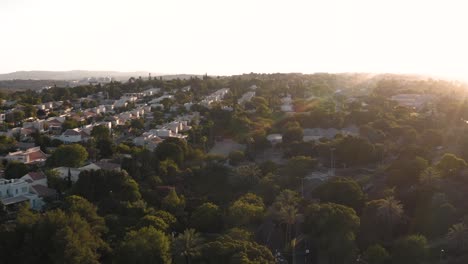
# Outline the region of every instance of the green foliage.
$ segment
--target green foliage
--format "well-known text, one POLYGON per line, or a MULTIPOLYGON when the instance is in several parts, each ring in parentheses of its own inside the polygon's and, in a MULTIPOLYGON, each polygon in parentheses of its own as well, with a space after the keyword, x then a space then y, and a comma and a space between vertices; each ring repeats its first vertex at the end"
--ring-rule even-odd
POLYGON ((147 227, 152 227, 158 230, 165 232, 169 229, 169 226, 163 219, 153 215, 146 215, 142 218, 141 218, 137 226, 140 228, 147 227))
MULTIPOLYGON (((94 203, 100 203, 111 200, 117 201, 134 202, 138 201, 141 197, 138 184, 124 171, 89 170, 81 172, 78 180, 73 187, 73 193, 81 196, 94 203)), ((102 207, 105 204, 101 204, 102 207)))
POLYGON ((460 158, 455 155, 450 153, 446 153, 436 165, 436 168, 440 170, 443 175, 444 176, 448 177, 449 176, 455 176, 459 174, 461 170, 467 167, 467 164, 464 159, 460 158))
POLYGON ((183 256, 187 263, 191 263, 192 258, 197 257, 200 255, 204 240, 194 229, 187 229, 182 233, 177 236, 173 243, 173 250, 176 256, 183 256))
POLYGON ((287 123, 283 132, 283 143, 288 144, 297 141, 302 142, 303 138, 303 130, 297 122, 291 122, 287 123))
POLYGON ((94 126, 91 132, 91 136, 95 138, 97 140, 109 139, 110 135, 110 131, 109 128, 103 125, 97 125, 99 126, 94 126))
POLYGON ((344 138, 338 139, 334 142, 337 164, 344 164, 347 166, 354 166, 366 164, 370 162, 375 161, 377 157, 376 153, 375 146, 366 139, 360 137, 346 136, 344 138))
POLYGON ((84 162, 88 157, 88 153, 84 147, 78 144, 73 144, 69 145, 62 145, 57 148, 48 159, 47 162, 50 166, 56 166, 77 167, 82 166, 84 162))
POLYGON ((383 199, 375 200, 368 202, 362 213, 361 220, 361 225, 360 238, 367 246, 375 243, 388 242, 393 238, 396 226, 403 220, 404 212, 401 202, 390 196, 383 199))
POLYGON ((4 177, 7 179, 15 179, 19 178, 23 176, 29 172, 29 170, 28 166, 23 163, 12 161, 6 165, 4 173, 4 177))
POLYGON ((244 232, 239 233, 237 232, 227 232, 229 233, 218 237, 213 241, 205 244, 202 250, 203 259, 206 259, 210 263, 224 263, 228 264, 247 263, 274 263, 274 258, 270 250, 266 247, 250 240, 248 235, 247 237, 244 232))
POLYGON ((322 184, 314 190, 314 195, 318 198, 323 202, 330 202, 345 205, 350 207, 358 211, 363 207, 366 197, 362 190, 360 186, 354 179, 348 178, 337 177, 329 180, 323 184, 322 184))
POLYGON ((353 209, 345 206, 331 203, 313 204, 308 206, 305 213, 304 231, 311 237, 318 247, 320 259, 325 259, 332 263, 349 263, 354 259, 356 251, 355 236, 360 224, 360 220, 353 209))
POLYGON ((243 152, 241 151, 233 151, 229 153, 229 161, 230 165, 235 166, 239 165, 241 162, 245 160, 245 156, 243 152))
POLYGON ((263 218, 265 207, 262 198, 257 196, 252 193, 247 193, 234 202, 229 208, 228 213, 228 220, 231 225, 240 226, 247 226, 251 224, 257 223, 263 218))
POLYGON ((157 158, 162 161, 163 160, 170 159, 177 163, 179 165, 181 165, 184 160, 185 153, 183 147, 181 147, 181 145, 174 142, 169 142, 166 140, 156 146, 157 147, 155 151, 157 158))
POLYGON ((427 258, 428 254, 428 246, 427 241, 425 237, 421 235, 412 235, 399 239, 395 244, 395 246, 392 252, 392 259, 393 263, 404 264, 412 264, 425 263, 425 259, 427 258))
POLYGON ((219 207, 212 203, 206 202, 208 203, 204 203, 195 209, 190 219, 191 226, 198 230, 202 232, 212 233, 219 232, 221 229, 223 224, 222 219, 222 213, 219 207))
MULTIPOLYGON (((41 215, 32 214, 28 209, 22 209, 18 216, 18 224, 12 232, 16 232, 17 239, 10 241, 2 251, 7 250, 19 250, 22 254, 15 257, 14 260, 21 263, 70 263, 74 264, 85 263, 100 263, 101 253, 108 251, 108 246, 102 239, 99 232, 95 232, 95 223, 88 222, 77 213, 72 210, 65 212, 59 209, 53 211, 49 211, 41 215), (24 241, 24 243, 14 244, 20 241, 24 241)), ((6 263, 10 263, 13 259, 2 258, 6 263)))
POLYGON ((369 246, 364 253, 363 257, 366 261, 367 263, 378 264, 385 264, 390 258, 390 256, 386 249, 381 246, 382 245, 376 244, 375 245, 369 246))
POLYGON ((14 138, 3 135, 0 135, 0 154, 6 154, 15 150, 15 147, 16 141, 14 138))
POLYGON ((411 159, 401 159, 397 160, 388 168, 389 176, 387 181, 390 186, 404 187, 408 187, 415 184, 419 182, 419 177, 424 170, 429 166, 427 160, 420 157, 416 157, 411 159))
POLYGON ((315 168, 317 164, 316 160, 309 157, 301 156, 297 156, 289 159, 283 168, 281 173, 285 182, 284 184, 287 186, 295 187, 300 185, 300 181, 310 172, 315 168))
POLYGON ((168 237, 162 232, 152 227, 144 227, 135 231, 131 231, 127 233, 124 239, 121 243, 114 259, 115 263, 122 263, 157 264, 167 264, 171 263, 170 242, 168 237))
POLYGON ((183 196, 179 197, 176 192, 176 191, 173 187, 169 192, 167 196, 162 200, 162 207, 163 209, 175 214, 179 214, 184 211, 185 203, 185 199, 183 196))

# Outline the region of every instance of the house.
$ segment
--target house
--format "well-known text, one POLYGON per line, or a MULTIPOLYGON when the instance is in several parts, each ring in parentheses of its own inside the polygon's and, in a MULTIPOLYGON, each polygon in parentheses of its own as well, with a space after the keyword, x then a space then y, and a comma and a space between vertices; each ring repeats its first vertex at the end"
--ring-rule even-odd
POLYGON ((245 103, 250 101, 255 95, 256 94, 255 91, 250 91, 245 93, 244 93, 241 98, 238 99, 238 104, 245 104, 245 103))
POLYGON ((20 178, 21 179, 22 179, 29 183, 36 185, 48 186, 47 179, 47 178, 43 172, 30 172, 20 178))
POLYGON ((59 136, 55 136, 54 138, 59 140, 65 143, 75 143, 87 141, 90 137, 90 134, 89 134, 85 131, 81 129, 76 128, 74 129, 68 129, 63 133, 59 136))
POLYGON ((23 124, 23 128, 32 128, 39 132, 43 132, 44 131, 44 127, 45 121, 43 120, 33 120, 35 121, 24 122, 23 124))
POLYGON ((267 136, 267 140, 273 145, 275 145, 281 143, 282 143, 282 135, 280 134, 271 134, 267 136))
POLYGON ((148 149, 152 151, 156 148, 158 144, 160 144, 163 140, 162 138, 154 134, 148 132, 144 132, 140 137, 136 137, 133 139, 133 143, 138 146, 143 146, 148 149))
POLYGON ((59 135, 62 131, 62 125, 65 120, 65 117, 54 117, 47 119, 45 122, 48 127, 49 134, 50 133, 54 135, 59 135))
POLYGON ((332 139, 338 134, 355 136, 359 135, 359 129, 355 126, 349 126, 342 129, 330 128, 326 129, 320 128, 307 128, 303 129, 303 141, 307 142, 312 141, 317 141, 321 139, 322 138, 332 139))
POLYGON ((61 178, 67 180, 69 177, 72 183, 74 183, 78 181, 80 173, 83 171, 98 170, 115 170, 120 171, 121 169, 120 165, 115 163, 109 162, 105 160, 101 160, 101 161, 95 163, 91 163, 87 165, 78 168, 64 167, 58 167, 53 169, 58 175, 61 178))
POLYGON ((164 95, 160 97, 154 99, 149 102, 149 104, 154 104, 159 103, 165 99, 169 99, 171 100, 175 97, 172 95, 167 94, 165 95, 164 95))
POLYGON ((223 88, 219 90, 218 90, 211 94, 205 97, 200 103, 200 105, 207 107, 211 107, 210 106, 212 103, 221 101, 229 91, 229 88, 223 88))
POLYGON ((9 180, 5 179, 0 179, 0 198, 2 202, 7 208, 11 208, 23 203, 29 202, 31 208, 35 210, 41 210, 44 204, 43 198, 56 196, 56 191, 47 187, 47 182, 44 186, 42 179, 42 176, 36 175, 32 176, 38 178, 35 182, 31 177, 26 175, 19 179, 13 179, 9 180))
POLYGON ((3 158, 9 161, 15 161, 20 162, 26 164, 41 164, 45 162, 47 158, 47 155, 39 148, 41 147, 36 147, 28 149, 25 151, 21 151, 11 152, 3 158))
POLYGON ((417 109, 419 110, 424 107, 427 103, 434 99, 434 96, 430 95, 418 94, 396 94, 398 95, 393 95, 390 100, 396 101, 399 105, 417 109))
POLYGON ((161 89, 159 88, 150 88, 142 92, 145 97, 147 96, 151 96, 155 95, 160 92, 161 89))

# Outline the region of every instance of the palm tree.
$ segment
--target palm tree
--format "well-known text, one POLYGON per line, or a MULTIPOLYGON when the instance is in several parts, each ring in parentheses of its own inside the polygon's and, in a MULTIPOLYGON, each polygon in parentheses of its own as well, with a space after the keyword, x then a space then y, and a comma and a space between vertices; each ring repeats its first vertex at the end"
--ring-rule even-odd
POLYGON ((447 238, 449 243, 452 247, 458 251, 462 251, 468 248, 468 228, 463 223, 459 223, 454 225, 449 229, 447 236, 447 238))
POLYGON ((278 217, 281 223, 284 223, 286 226, 286 237, 285 237, 287 242, 291 241, 292 226, 296 223, 297 215, 298 211, 296 207, 291 205, 284 205, 280 210, 278 213, 278 217))
POLYGON ((183 256, 185 259, 186 264, 191 264, 192 258, 199 255, 201 247, 204 241, 200 234, 195 231, 195 229, 186 229, 183 233, 178 236, 174 241, 174 248, 175 254, 183 256))
POLYGON ((284 190, 279 194, 270 210, 274 218, 276 218, 281 224, 285 224, 286 228, 285 233, 286 231, 285 238, 286 243, 289 243, 291 240, 292 226, 296 223, 298 211, 297 207, 300 199, 298 193, 291 190, 284 190))
POLYGON ((437 187, 440 182, 441 178, 441 172, 436 169, 432 167, 429 167, 423 171, 420 176, 420 181, 423 185, 434 188, 435 187, 437 187))
POLYGON ((379 218, 381 218, 387 227, 389 232, 388 231, 389 237, 390 240, 393 233, 393 227, 400 221, 402 217, 404 212, 403 207, 400 201, 396 200, 393 196, 389 196, 379 201, 379 206, 377 210, 377 214, 379 218))

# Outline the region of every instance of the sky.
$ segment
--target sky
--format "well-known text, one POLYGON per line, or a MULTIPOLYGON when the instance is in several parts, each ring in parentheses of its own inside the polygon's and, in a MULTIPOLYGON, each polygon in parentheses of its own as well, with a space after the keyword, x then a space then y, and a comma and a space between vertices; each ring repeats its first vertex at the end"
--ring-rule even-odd
POLYGON ((300 72, 304 73, 323 72, 384 72, 429 74, 468 79, 468 17, 466 13, 468 2, 452 0, 330 0, 286 1, 264 0, 165 0, 0 0, 0 73, 24 70, 91 70, 150 71, 156 73, 182 73, 224 75, 257 72, 300 72))

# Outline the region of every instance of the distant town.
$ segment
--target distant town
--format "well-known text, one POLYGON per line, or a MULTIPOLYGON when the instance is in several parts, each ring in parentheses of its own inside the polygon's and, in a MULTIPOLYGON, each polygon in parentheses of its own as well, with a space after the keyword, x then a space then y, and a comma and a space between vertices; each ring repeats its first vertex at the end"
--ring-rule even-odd
MULTIPOLYGON (((55 85, 37 89, 0 90, 0 167, 1 235, 16 238, 0 243, 2 252, 29 252, 22 263, 36 263, 40 259, 48 263, 54 259, 64 260, 55 263, 424 263, 462 259, 465 246, 458 243, 466 232, 468 208, 464 199, 467 190, 468 114, 467 87, 465 83, 416 76, 388 74, 250 74, 231 76, 190 76, 186 78, 164 78, 150 75, 133 77, 120 81, 110 78, 90 78, 79 81, 74 85, 55 85), (56 251, 63 246, 49 240, 66 241, 68 248, 56 251), (86 253, 75 253, 80 248, 86 248, 86 253), (81 260, 73 262, 71 255, 81 260)), ((14 256, 3 253, 9 264, 14 256)))

